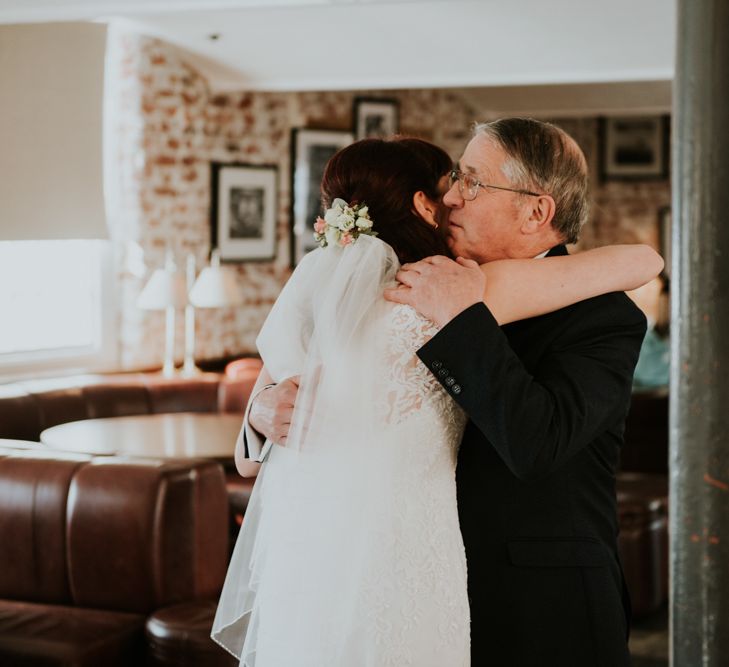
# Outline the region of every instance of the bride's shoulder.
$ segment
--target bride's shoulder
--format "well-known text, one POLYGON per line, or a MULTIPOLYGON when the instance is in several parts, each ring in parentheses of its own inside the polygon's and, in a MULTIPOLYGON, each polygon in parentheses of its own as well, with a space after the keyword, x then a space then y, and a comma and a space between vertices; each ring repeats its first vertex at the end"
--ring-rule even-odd
POLYGON ((391 322, 395 332, 400 332, 416 334, 417 336, 428 337, 435 335, 438 331, 438 327, 431 321, 420 314, 412 307, 408 305, 391 303, 390 314, 391 322))

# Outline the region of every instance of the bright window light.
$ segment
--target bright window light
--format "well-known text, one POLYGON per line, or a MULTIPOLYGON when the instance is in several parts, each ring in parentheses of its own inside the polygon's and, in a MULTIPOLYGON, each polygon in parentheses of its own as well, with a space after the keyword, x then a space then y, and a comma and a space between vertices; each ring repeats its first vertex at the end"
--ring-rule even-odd
POLYGON ((16 241, 0 242, 0 360, 34 353, 58 351, 89 353, 100 347, 102 326, 102 256, 106 243, 102 241, 75 241, 16 241))

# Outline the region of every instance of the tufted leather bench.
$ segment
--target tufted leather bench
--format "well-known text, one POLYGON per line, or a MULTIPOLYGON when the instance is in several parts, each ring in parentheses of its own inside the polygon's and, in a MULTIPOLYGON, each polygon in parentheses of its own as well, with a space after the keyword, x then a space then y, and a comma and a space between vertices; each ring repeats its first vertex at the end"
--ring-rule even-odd
POLYGON ((240 662, 211 640, 210 635, 217 606, 216 601, 184 603, 161 609, 151 615, 146 624, 146 633, 149 647, 150 665, 156 667, 235 667, 240 662))
POLYGON ((249 396, 261 367, 261 360, 254 358, 232 362, 232 371, 224 373, 205 373, 189 378, 178 377, 166 378, 158 374, 132 373, 85 375, 0 384, 0 438, 38 440, 42 430, 59 424, 83 419, 169 412, 220 412, 243 413, 249 396))
POLYGON ((0 665, 73 665, 77 667, 145 664, 149 654, 144 629, 147 618, 159 609, 184 602, 204 605, 217 598, 225 575, 228 554, 227 501, 223 471, 218 464, 196 460, 166 462, 150 459, 99 458, 45 451, 34 445, 0 441, 0 654, 0 665))

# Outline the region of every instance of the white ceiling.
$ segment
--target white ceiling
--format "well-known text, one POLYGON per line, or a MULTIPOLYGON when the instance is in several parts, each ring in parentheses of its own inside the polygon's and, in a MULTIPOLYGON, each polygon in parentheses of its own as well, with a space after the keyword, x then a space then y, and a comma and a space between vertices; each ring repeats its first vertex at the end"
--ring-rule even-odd
POLYGON ((145 34, 162 38, 183 50, 187 59, 209 79, 213 90, 313 90, 434 87, 499 87, 505 106, 530 106, 529 99, 514 98, 508 88, 537 85, 543 108, 564 106, 562 94, 569 100, 587 90, 592 107, 624 109, 664 108, 670 105, 670 82, 673 78, 676 25, 676 0, 461 0, 74 0, 0 0, 0 23, 70 20, 97 20, 122 19, 126 25, 145 34))

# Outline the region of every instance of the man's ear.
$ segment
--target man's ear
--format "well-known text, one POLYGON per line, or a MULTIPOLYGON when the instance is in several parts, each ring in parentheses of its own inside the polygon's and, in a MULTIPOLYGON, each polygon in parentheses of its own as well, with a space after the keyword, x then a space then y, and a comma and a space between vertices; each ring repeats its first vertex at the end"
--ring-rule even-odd
POLYGON ((428 224, 434 227, 438 227, 436 216, 437 210, 437 204, 430 199, 423 191, 417 191, 413 197, 413 206, 414 212, 428 224))
POLYGON ((553 198, 549 195, 541 195, 537 197, 530 197, 529 206, 529 216, 523 223, 521 229, 524 234, 534 234, 544 231, 548 229, 555 214, 556 206, 553 198))

